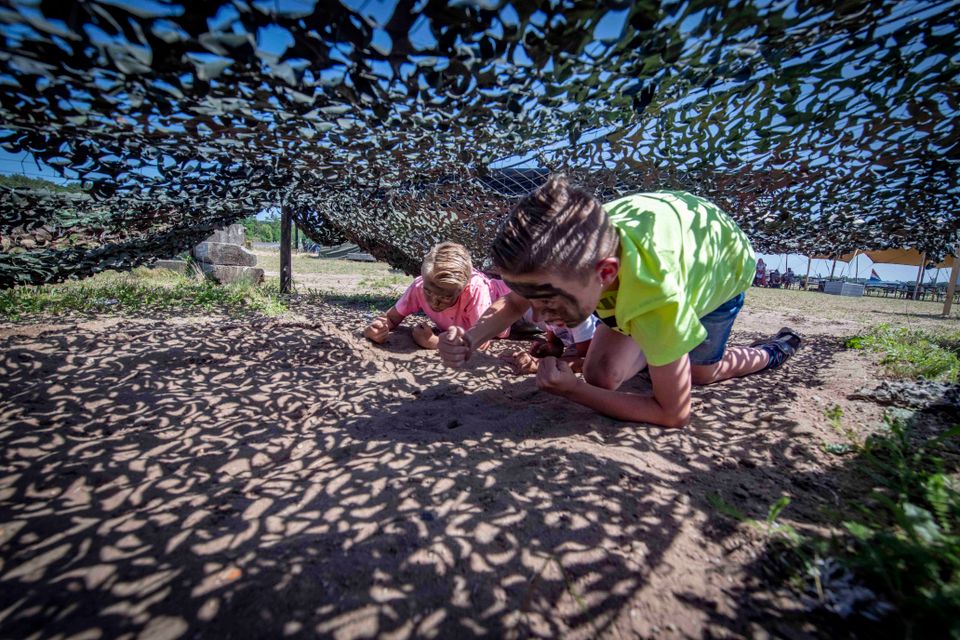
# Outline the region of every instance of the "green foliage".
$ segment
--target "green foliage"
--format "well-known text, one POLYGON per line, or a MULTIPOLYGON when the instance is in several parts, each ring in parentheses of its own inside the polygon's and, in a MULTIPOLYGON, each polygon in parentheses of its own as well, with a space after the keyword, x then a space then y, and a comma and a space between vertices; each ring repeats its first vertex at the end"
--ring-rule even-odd
MULTIPOLYGON (((745 523, 763 533, 769 549, 768 559, 787 573, 786 579, 798 593, 815 593, 822 604, 852 601, 858 583, 869 587, 876 596, 860 606, 871 607, 874 618, 893 612, 883 622, 892 637, 960 637, 960 482, 955 465, 948 469, 943 454, 946 444, 955 444, 960 434, 959 425, 934 438, 922 439, 901 420, 887 417, 884 429, 858 446, 857 466, 875 485, 865 499, 850 506, 840 523, 841 529, 831 538, 800 534, 794 527, 777 522, 790 500, 785 495, 769 507, 765 520, 751 519, 713 494, 707 497, 715 509, 726 516, 745 523), (851 571, 855 581, 845 580, 836 567, 851 571)), ((838 422, 843 413, 834 409, 827 412, 838 422)))
POLYGON ((904 378, 921 378, 946 381, 955 383, 960 381, 960 331, 934 333, 922 330, 892 327, 885 323, 869 329, 865 334, 850 338, 844 343, 847 348, 868 350, 882 354, 881 361, 891 375, 904 378))
POLYGON ((960 638, 960 484, 956 473, 946 473, 939 451, 945 442, 960 436, 960 425, 955 427, 937 438, 920 443, 910 436, 910 431, 900 420, 887 419, 885 432, 869 438, 865 446, 866 469, 879 485, 871 495, 872 507, 862 509, 860 518, 842 523, 852 539, 843 561, 887 597, 898 609, 907 626, 918 636, 960 638))
POLYGON ((246 231, 246 238, 255 242, 280 242, 281 236, 281 222, 279 216, 272 216, 265 220, 260 220, 253 216, 240 220, 239 223, 243 225, 246 231))
POLYGON ((277 283, 268 283, 260 287, 248 282, 221 286, 210 280, 195 280, 160 270, 138 269, 129 274, 106 274, 86 280, 55 285, 17 287, 0 291, 0 319, 15 321, 38 316, 53 315, 116 313, 129 314, 147 311, 184 311, 209 312, 218 310, 229 311, 251 311, 274 316, 287 310, 280 298, 277 283))

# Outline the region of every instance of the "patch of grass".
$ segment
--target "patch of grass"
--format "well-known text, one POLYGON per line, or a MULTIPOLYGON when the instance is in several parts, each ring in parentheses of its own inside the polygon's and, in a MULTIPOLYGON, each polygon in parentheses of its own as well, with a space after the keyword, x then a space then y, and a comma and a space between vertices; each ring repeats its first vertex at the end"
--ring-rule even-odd
MULTIPOLYGON (((304 253, 295 254, 291 258, 292 267, 294 274, 317 274, 346 275, 351 274, 367 276, 385 276, 395 273, 389 264, 378 262, 364 262, 341 259, 333 259, 317 258, 314 254, 304 253)), ((257 266, 271 272, 280 272, 280 257, 279 250, 265 250, 259 249, 255 251, 258 258, 257 266)))
POLYGON ((928 327, 951 331, 958 325, 956 321, 960 316, 960 306, 954 305, 949 318, 940 316, 943 306, 943 302, 919 301, 871 296, 859 297, 837 296, 814 291, 802 291, 751 287, 746 294, 745 310, 754 311, 768 311, 790 316, 810 317, 812 310, 816 310, 815 317, 821 320, 853 321, 864 327, 883 322, 896 326, 915 326, 919 324, 928 327))
POLYGON ((104 273, 89 279, 35 287, 18 287, 0 291, 0 319, 17 322, 24 319, 42 316, 93 315, 104 313, 128 315, 148 311, 184 311, 209 312, 214 310, 259 312, 268 315, 277 315, 286 311, 277 286, 271 283, 260 286, 247 282, 221 286, 209 280, 195 280, 165 270, 138 269, 128 273, 104 273))
POLYGON ((881 354, 881 362, 890 374, 902 378, 922 378, 932 380, 941 380, 956 383, 960 380, 960 331, 946 332, 938 332, 904 328, 896 328, 886 324, 881 324, 870 329, 864 333, 847 340, 845 345, 849 348, 870 350, 881 354))
POLYGON ((960 426, 955 426, 937 437, 923 439, 906 421, 888 414, 881 430, 869 436, 857 449, 858 456, 851 461, 854 471, 870 480, 874 489, 847 507, 838 518, 838 530, 831 536, 798 533, 792 526, 777 524, 777 519, 786 504, 783 498, 771 506, 765 521, 751 519, 714 497, 709 500, 719 512, 763 531, 768 549, 767 560, 779 576, 805 597, 818 600, 823 610, 835 614, 831 622, 859 636, 865 627, 869 628, 864 637, 917 637, 960 638, 960 481, 955 458, 945 457, 960 437, 960 426))
POLYGON ((910 429, 901 419, 887 418, 884 432, 869 437, 864 446, 865 469, 877 483, 877 488, 868 498, 870 506, 861 506, 858 517, 842 523, 849 536, 842 561, 891 601, 899 611, 909 635, 932 637, 960 637, 960 480, 957 473, 946 472, 940 452, 946 441, 960 437, 960 426, 956 426, 936 438, 924 441, 911 437, 910 429))
POLYGON ((385 312, 395 304, 397 299, 396 295, 362 292, 364 293, 346 293, 309 289, 304 296, 305 301, 312 303, 331 303, 361 308, 376 312, 385 312))
POLYGON ((374 277, 370 276, 366 277, 359 282, 357 286, 373 289, 392 289, 399 286, 406 286, 409 282, 410 278, 402 274, 389 274, 385 276, 374 277))

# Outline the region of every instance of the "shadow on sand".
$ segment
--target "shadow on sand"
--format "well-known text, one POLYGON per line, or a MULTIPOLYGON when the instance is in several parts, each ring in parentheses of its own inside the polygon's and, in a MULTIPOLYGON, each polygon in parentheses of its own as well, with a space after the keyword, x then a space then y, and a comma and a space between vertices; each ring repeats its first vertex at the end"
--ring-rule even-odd
MULTIPOLYGON (((418 353, 402 332, 384 349, 374 349, 356 336, 356 311, 324 306, 316 323, 261 320, 198 325, 117 325, 108 331, 70 330, 4 340, 0 368, 0 555, 0 635, 7 637, 335 637, 407 636, 590 637, 618 633, 656 633, 653 624, 703 607, 716 632, 747 633, 746 613, 723 609, 727 576, 712 561, 715 520, 705 496, 713 491, 748 512, 761 512, 784 491, 808 493, 811 515, 830 492, 813 470, 812 445, 786 416, 796 387, 813 386, 840 346, 833 340, 813 340, 783 371, 695 390, 695 423, 681 432, 614 422, 537 391, 532 380, 501 382, 495 354, 478 356, 464 373, 444 369, 431 354, 418 353), (704 583, 695 605, 683 601, 689 584, 704 583), (674 602, 658 614, 656 602, 674 602)), ((705 622, 679 619, 679 632, 695 633, 705 622)))

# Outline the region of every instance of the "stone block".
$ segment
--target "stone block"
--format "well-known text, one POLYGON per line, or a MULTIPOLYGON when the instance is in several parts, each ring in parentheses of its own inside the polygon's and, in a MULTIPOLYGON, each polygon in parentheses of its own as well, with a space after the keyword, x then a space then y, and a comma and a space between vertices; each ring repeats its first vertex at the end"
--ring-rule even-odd
POLYGON ((204 273, 212 277, 222 284, 228 284, 243 281, 249 281, 257 284, 263 281, 264 273, 264 269, 255 267, 238 266, 201 263, 200 266, 204 273))
POLYGON ((243 225, 239 224, 234 224, 226 227, 215 232, 204 241, 208 242, 239 245, 243 247, 245 239, 245 229, 243 225))
POLYGON ((193 255, 200 262, 212 264, 240 266, 256 266, 257 258, 255 254, 238 245, 214 242, 204 242, 199 244, 194 248, 193 255))
POLYGON ((186 261, 173 259, 171 260, 159 260, 150 266, 156 269, 166 269, 181 274, 188 274, 188 265, 186 261))

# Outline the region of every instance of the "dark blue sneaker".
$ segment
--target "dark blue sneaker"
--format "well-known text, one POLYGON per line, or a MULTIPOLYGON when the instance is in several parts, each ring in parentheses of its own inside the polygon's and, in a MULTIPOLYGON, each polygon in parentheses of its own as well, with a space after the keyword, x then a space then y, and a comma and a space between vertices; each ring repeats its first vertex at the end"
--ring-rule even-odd
POLYGON ((802 341, 801 337, 797 332, 784 326, 773 338, 754 342, 750 346, 762 349, 768 353, 769 357, 769 362, 763 370, 778 368, 800 348, 802 341))

